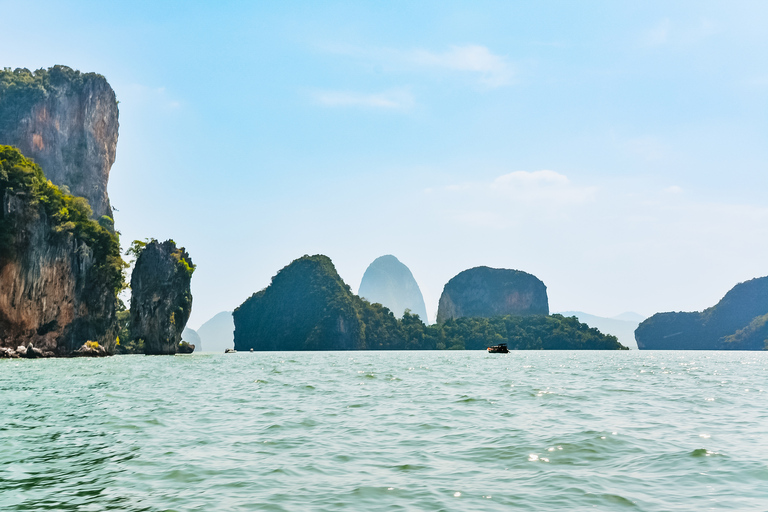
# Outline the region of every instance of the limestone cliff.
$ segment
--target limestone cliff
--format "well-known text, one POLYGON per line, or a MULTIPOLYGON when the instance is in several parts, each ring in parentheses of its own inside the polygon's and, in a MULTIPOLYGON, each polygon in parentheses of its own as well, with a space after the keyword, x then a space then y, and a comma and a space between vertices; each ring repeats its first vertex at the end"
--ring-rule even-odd
POLYGON ((31 344, 49 355, 71 356, 89 340, 93 349, 87 352, 104 354, 113 352, 117 332, 116 315, 117 293, 122 285, 122 264, 117 236, 90 219, 91 211, 84 199, 65 194, 46 180, 41 168, 22 156, 15 148, 0 145, 0 347, 14 348, 31 344))
POLYGON ((549 315, 548 299, 544 283, 534 276, 523 271, 482 267, 477 267, 463 271, 450 280, 445 286, 439 302, 437 322, 443 323, 449 320, 464 317, 490 317, 506 315, 549 315))
POLYGON ((657 313, 640 324, 635 332, 638 348, 644 350, 764 350, 768 348, 768 276, 739 283, 727 293, 719 303, 701 312, 675 312, 657 313))
POLYGON ((48 179, 58 186, 66 186, 73 195, 86 197, 96 218, 106 215, 113 217, 107 191, 109 174, 115 159, 118 136, 118 108, 115 93, 103 76, 93 73, 81 73, 64 66, 55 66, 47 70, 43 69, 32 72, 22 69, 0 71, 0 144, 13 145, 43 168, 48 179))
POLYGON ((359 288, 358 295, 373 303, 379 303, 390 309, 396 316, 401 317, 406 309, 419 316, 424 322, 428 322, 425 304, 421 291, 409 268, 392 255, 385 255, 374 260, 365 271, 359 288))
POLYGON ((144 341, 145 354, 162 355, 176 354, 182 334, 191 313, 192 297, 190 289, 191 277, 195 267, 184 248, 177 248, 175 242, 169 240, 162 243, 152 240, 139 250, 135 266, 131 276, 131 286, 132 290, 130 331, 133 339, 144 341))

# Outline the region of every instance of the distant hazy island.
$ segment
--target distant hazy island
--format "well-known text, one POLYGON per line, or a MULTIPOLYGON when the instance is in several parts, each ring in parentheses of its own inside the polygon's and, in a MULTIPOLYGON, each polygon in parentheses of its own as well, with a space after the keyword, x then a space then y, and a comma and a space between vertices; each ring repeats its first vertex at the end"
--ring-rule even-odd
MULTIPOLYGON (((510 349, 623 349, 615 337, 602 334, 573 318, 542 314, 493 315, 452 318, 431 326, 426 325, 419 316, 406 311, 401 320, 381 304, 369 302, 354 294, 341 278, 329 258, 322 255, 301 257, 279 271, 268 287, 253 295, 234 311, 235 335, 235 350, 323 350, 482 349, 500 343, 507 343, 510 349)), ((478 298, 489 285, 481 279, 477 290, 456 290, 478 298)), ((523 299, 516 303, 523 310, 529 309, 529 304, 523 299)), ((515 297, 525 296, 518 289, 507 289, 515 297)), ((505 271, 516 277, 516 271, 505 271)), ((488 273, 482 267, 480 273, 488 273)))

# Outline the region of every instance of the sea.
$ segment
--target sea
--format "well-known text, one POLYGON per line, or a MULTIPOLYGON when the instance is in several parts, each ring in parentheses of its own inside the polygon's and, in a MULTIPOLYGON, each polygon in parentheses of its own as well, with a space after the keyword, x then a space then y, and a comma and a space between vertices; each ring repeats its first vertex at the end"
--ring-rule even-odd
POLYGON ((0 511, 551 511, 555 510, 642 511, 768 511, 768 353, 743 352, 531 351, 491 354, 478 351, 364 352, 270 352, 160 356, 121 356, 93 359, 0 360, 0 511))

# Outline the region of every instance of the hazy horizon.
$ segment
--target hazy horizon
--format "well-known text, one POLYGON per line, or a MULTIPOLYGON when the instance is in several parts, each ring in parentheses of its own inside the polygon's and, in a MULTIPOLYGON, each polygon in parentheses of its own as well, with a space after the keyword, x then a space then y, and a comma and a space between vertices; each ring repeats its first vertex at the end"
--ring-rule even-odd
POLYGON ((172 238, 187 248, 198 268, 192 280, 194 304, 189 325, 198 327, 219 312, 233 310, 289 262, 305 254, 327 254, 355 292, 366 268, 375 258, 390 253, 409 267, 420 287, 432 319, 444 284, 463 269, 482 265, 523 270, 539 277, 547 286, 551 311, 574 310, 609 318, 630 310, 647 317, 658 311, 701 310, 716 303, 736 283, 768 274, 768 32, 768 4, 761 2, 482 2, 298 2, 289 4, 205 3, 12 2, 0 0, 6 23, 0 35, 2 67, 38 69, 60 64, 106 76, 120 100, 120 138, 108 189, 124 247, 133 239, 172 238))

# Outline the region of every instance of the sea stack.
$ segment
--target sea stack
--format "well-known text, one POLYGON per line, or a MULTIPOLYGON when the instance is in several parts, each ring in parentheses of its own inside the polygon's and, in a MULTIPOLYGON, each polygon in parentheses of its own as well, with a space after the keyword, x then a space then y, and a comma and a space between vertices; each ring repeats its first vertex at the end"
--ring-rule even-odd
POLYGON ((635 336, 639 350, 768 350, 768 276, 754 279, 738 284, 728 292, 718 304, 701 312, 674 312, 658 313, 642 322, 635 331, 635 336))
POLYGON ((449 320, 464 317, 490 317, 506 315, 548 315, 549 311, 546 287, 542 281, 530 274, 519 270, 499 269, 482 266, 463 271, 450 280, 445 286, 439 302, 437 322, 444 323, 449 320))
POLYGON ((405 310, 409 310, 420 317, 424 323, 428 323, 427 313, 424 300, 420 289, 409 268, 392 255, 385 255, 374 260, 368 267, 364 274, 359 288, 358 295, 372 303, 379 303, 391 310, 398 317, 402 317, 405 310))
POLYGON ((94 219, 103 216, 113 217, 107 190, 110 170, 115 160, 119 123, 118 105, 114 91, 103 76, 95 73, 81 73, 66 66, 57 65, 47 70, 43 69, 32 72, 26 69, 0 71, 0 144, 13 145, 43 168, 45 174, 55 185, 64 186, 72 195, 86 198, 93 211, 94 219))
POLYGON ((132 297, 131 302, 131 335, 135 340, 144 339, 144 353, 150 355, 169 355, 177 353, 182 334, 191 313, 192 299, 190 288, 192 274, 195 268, 189 255, 184 248, 177 248, 174 241, 170 240, 161 243, 153 239, 139 250, 135 266, 131 276, 132 297))

